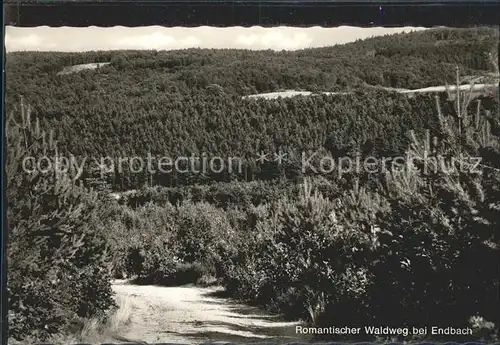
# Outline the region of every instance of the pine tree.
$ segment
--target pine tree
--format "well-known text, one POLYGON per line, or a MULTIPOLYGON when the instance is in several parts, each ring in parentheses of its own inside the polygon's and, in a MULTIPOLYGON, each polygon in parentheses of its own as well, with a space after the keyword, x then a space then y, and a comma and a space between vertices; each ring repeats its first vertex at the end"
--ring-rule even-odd
POLYGON ((377 265, 381 281, 383 276, 387 284, 379 284, 374 294, 374 300, 381 299, 391 293, 393 305, 381 304, 381 308, 393 308, 393 315, 405 315, 405 319, 417 324, 427 322, 429 315, 434 315, 436 321, 445 319, 447 323, 466 324, 468 317, 479 316, 498 324, 497 314, 490 302, 496 298, 498 287, 498 267, 499 241, 498 234, 500 215, 499 199, 500 171, 482 163, 477 163, 486 148, 500 160, 500 138, 491 134, 490 125, 478 101, 476 109, 471 111, 470 106, 474 100, 472 94, 459 90, 459 81, 454 90, 455 116, 445 116, 437 103, 440 126, 439 140, 428 135, 422 141, 414 134, 408 153, 414 163, 399 171, 394 171, 388 176, 387 197, 391 201, 392 213, 383 217, 381 227, 388 232, 380 239, 381 244, 380 261, 377 265))
POLYGON ((79 317, 87 317, 105 310, 112 305, 110 281, 105 276, 105 246, 91 225, 91 216, 96 204, 95 196, 74 180, 76 167, 72 165, 68 171, 53 169, 42 171, 32 164, 27 164, 27 157, 40 161, 42 157, 54 159, 61 156, 54 136, 42 130, 38 119, 32 119, 30 107, 25 106, 21 100, 20 115, 10 114, 7 123, 7 162, 6 167, 8 208, 7 213, 9 240, 7 250, 10 337, 21 340, 33 335, 37 340, 43 340, 51 334, 64 331, 71 321, 79 317))

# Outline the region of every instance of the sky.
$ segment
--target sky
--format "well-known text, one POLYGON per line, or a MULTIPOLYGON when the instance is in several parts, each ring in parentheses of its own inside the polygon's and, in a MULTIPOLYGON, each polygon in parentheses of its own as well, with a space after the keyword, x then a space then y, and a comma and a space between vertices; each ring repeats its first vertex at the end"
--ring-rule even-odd
POLYGON ((255 26, 247 28, 241 27, 234 27, 220 28, 204 26, 194 28, 149 26, 150 27, 122 27, 118 26, 109 28, 91 26, 86 28, 66 27, 49 27, 45 26, 24 28, 20 27, 6 26, 5 31, 5 46, 7 52, 20 51, 53 51, 74 52, 94 50, 146 49, 163 50, 190 48, 219 48, 293 50, 342 44, 370 37, 425 29, 421 27, 386 28, 382 27, 365 28, 344 26, 333 28, 312 27, 308 28, 286 27, 277 27, 267 28, 255 26))

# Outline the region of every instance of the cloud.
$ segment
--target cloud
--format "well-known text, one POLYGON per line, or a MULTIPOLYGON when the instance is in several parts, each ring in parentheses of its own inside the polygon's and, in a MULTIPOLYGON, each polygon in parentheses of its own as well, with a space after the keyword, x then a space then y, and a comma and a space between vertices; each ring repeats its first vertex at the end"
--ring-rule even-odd
POLYGON ((270 31, 260 34, 242 35, 238 36, 235 40, 236 45, 240 45, 246 48, 255 49, 296 50, 295 49, 308 48, 313 40, 306 32, 284 33, 276 31, 270 31))
POLYGON ((117 41, 116 45, 120 47, 126 48, 141 49, 163 49, 171 47, 177 41, 172 37, 158 32, 153 33, 144 35, 139 35, 127 37, 122 38, 117 41))
POLYGON ((45 51, 65 51, 69 52, 95 50, 144 49, 166 50, 188 48, 217 48, 261 49, 290 50, 328 46, 345 43, 374 36, 425 29, 412 27, 398 28, 364 28, 343 26, 334 28, 314 27, 310 28, 282 27, 265 28, 261 27, 237 27, 219 28, 206 26, 194 28, 177 27, 167 28, 158 26, 131 28, 118 26, 109 28, 91 26, 86 28, 60 27, 47 27, 23 28, 7 26, 6 31, 5 45, 8 52, 28 50, 45 51))
POLYGON ((189 36, 180 40, 180 46, 185 47, 199 47, 201 43, 201 41, 197 38, 193 36, 189 36))
POLYGON ((154 32, 149 34, 137 35, 122 38, 116 41, 114 45, 117 49, 153 49, 157 50, 196 47, 200 46, 200 40, 194 36, 190 36, 177 38, 160 32, 154 32))
POLYGON ((45 41, 43 37, 33 33, 19 37, 13 37, 7 33, 5 36, 5 43, 6 47, 11 48, 6 50, 17 51, 22 51, 37 50, 39 47, 44 46, 50 48, 55 45, 45 41))

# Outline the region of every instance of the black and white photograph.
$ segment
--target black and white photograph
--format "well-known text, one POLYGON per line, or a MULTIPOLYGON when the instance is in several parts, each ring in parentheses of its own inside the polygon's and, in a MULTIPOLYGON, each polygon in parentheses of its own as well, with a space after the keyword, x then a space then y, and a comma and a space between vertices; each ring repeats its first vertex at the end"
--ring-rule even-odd
POLYGON ((20 26, 13 24, 5 27, 5 193, 8 344, 263 344, 339 342, 499 342, 500 128, 499 101, 498 26, 348 26, 196 26, 84 27, 20 26))

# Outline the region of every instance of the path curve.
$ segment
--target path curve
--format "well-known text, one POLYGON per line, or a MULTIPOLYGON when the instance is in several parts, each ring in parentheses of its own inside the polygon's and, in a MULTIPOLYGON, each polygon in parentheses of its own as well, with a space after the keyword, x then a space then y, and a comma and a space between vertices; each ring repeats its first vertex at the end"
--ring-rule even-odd
POLYGON ((156 343, 163 342, 185 344, 216 342, 229 342, 238 343, 263 342, 284 343, 298 340, 295 331, 295 327, 300 322, 285 322, 275 315, 270 315, 257 308, 235 302, 229 299, 220 297, 220 292, 224 290, 219 287, 200 287, 192 286, 170 287, 143 285, 135 285, 123 280, 113 282, 113 288, 118 299, 126 302, 130 309, 130 321, 119 329, 115 338, 121 341, 135 341, 139 339, 146 343, 156 343))

